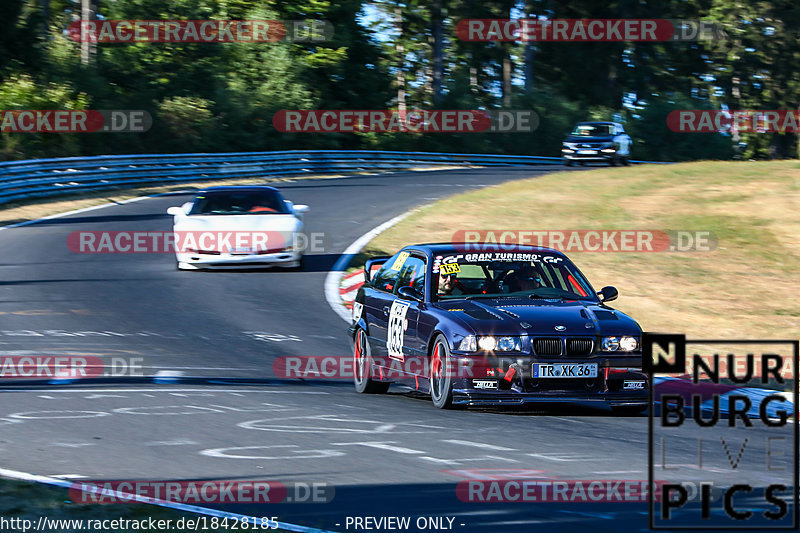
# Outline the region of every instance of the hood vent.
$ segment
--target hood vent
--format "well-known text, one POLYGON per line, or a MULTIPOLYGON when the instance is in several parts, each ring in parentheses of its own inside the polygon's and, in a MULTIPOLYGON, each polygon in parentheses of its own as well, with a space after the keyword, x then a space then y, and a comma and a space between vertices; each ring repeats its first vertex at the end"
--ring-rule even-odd
POLYGON ((520 318, 518 317, 520 316, 506 309, 500 308, 497 309, 510 317, 516 319, 520 318))
POLYGON ((614 312, 605 310, 595 310, 594 313, 598 320, 620 320, 614 312))
POLYGON ((502 318, 495 314, 483 309, 468 309, 463 311, 467 315, 477 320, 499 320, 502 318))

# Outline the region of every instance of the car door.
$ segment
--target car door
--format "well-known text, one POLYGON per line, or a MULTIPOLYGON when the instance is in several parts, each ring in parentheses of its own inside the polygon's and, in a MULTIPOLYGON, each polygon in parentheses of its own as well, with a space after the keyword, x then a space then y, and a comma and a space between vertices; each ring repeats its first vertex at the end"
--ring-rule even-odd
POLYGON ((377 272, 372 276, 369 289, 365 291, 364 306, 364 311, 368 329, 368 338, 373 356, 380 357, 386 357, 388 353, 386 342, 391 307, 396 298, 394 292, 402 264, 409 256, 408 252, 399 252, 385 262, 377 272))
MULTIPOLYGON (((424 349, 424 340, 420 338, 418 327, 420 312, 420 303, 412 300, 403 299, 398 296, 392 303, 389 312, 389 321, 387 335, 387 350, 389 357, 407 364, 403 364, 404 371, 423 371, 417 360, 424 349)), ((420 295, 424 295, 425 283, 426 261, 424 255, 413 251, 402 265, 394 291, 396 297, 400 288, 406 286, 414 288, 420 295)))

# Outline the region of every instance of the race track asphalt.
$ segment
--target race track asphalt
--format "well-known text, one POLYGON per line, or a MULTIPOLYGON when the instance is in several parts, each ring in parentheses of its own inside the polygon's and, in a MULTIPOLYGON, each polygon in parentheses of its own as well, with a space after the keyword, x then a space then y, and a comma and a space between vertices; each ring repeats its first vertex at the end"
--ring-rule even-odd
MULTIPOLYGON (((226 510, 257 516, 278 516, 281 521, 336 531, 357 531, 347 517, 418 516, 453 517, 453 531, 621 531, 647 531, 647 506, 641 503, 492 503, 459 501, 455 491, 459 481, 488 477, 541 480, 647 480, 647 417, 618 417, 605 410, 576 406, 541 409, 438 411, 422 396, 399 388, 384 396, 358 396, 347 382, 277 380, 271 366, 277 357, 294 355, 339 356, 350 354, 345 324, 326 302, 323 289, 326 275, 347 246, 370 229, 407 210, 456 193, 551 172, 554 166, 523 168, 453 170, 287 182, 278 186, 289 200, 310 205, 306 230, 324 233, 325 250, 309 254, 303 271, 181 272, 175 269, 174 257, 164 254, 75 254, 66 247, 69 233, 86 230, 170 231, 171 219, 165 209, 191 199, 191 194, 173 194, 105 208, 0 231, 0 355, 86 355, 104 360, 139 358, 146 374, 166 376, 158 381, 121 378, 69 383, 6 381, 0 393, 0 468, 78 480, 263 480, 329 483, 336 492, 330 503, 217 504, 226 510), (199 379, 170 381, 169 374, 199 379)), ((709 473, 690 466, 696 460, 697 438, 720 439, 705 430, 685 427, 682 440, 671 442, 671 460, 686 467, 686 480, 707 480, 709 473)), ((776 475, 763 469, 763 461, 743 461, 738 470, 725 469, 723 455, 714 472, 722 479, 747 479, 756 486, 766 486, 776 475)), ((751 453, 763 455, 765 442, 751 443, 751 453)), ((620 304, 624 310, 624 273, 620 273, 620 304)), ((731 431, 734 438, 746 436, 743 428, 731 431)), ((741 437, 729 445, 738 450, 741 437)), ((781 434, 791 437, 790 425, 781 434)))

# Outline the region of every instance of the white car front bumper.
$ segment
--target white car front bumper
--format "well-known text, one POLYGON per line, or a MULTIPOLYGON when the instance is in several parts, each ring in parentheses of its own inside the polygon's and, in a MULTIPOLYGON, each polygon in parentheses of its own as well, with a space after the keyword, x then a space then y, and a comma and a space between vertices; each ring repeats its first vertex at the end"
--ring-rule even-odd
POLYGON ((299 266, 303 255, 300 251, 288 251, 263 254, 238 254, 222 253, 218 255, 195 253, 177 253, 176 258, 180 269, 188 270, 222 268, 259 268, 282 267, 294 267, 299 266))

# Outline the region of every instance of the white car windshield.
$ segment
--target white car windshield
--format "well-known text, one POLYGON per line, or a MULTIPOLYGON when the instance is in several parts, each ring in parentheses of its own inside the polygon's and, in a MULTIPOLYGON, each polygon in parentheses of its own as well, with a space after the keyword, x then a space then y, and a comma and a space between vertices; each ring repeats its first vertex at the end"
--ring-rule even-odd
POLYGON ((290 212, 280 193, 273 190, 253 190, 249 191, 209 191, 197 197, 189 215, 255 215, 286 214, 290 212))

